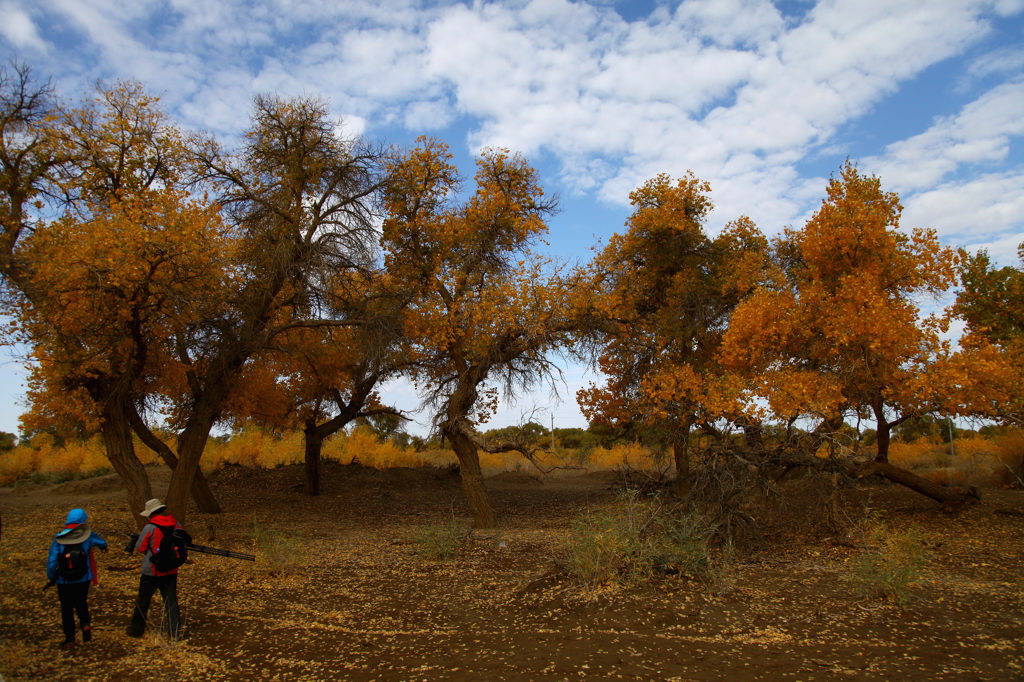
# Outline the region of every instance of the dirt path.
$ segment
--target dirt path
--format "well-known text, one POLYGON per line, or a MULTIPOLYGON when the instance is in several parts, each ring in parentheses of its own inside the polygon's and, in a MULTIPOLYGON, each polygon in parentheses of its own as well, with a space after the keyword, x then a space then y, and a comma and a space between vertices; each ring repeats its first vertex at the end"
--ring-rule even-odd
POLYGON ((613 497, 605 475, 574 476, 541 481, 522 474, 504 474, 487 481, 503 526, 498 532, 475 533, 454 561, 423 559, 413 538, 418 529, 466 517, 456 475, 440 470, 376 470, 332 464, 325 473, 325 495, 310 499, 298 493, 299 470, 252 471, 231 466, 211 478, 227 512, 213 519, 194 514, 188 520, 197 542, 261 554, 257 564, 201 555, 181 572, 180 590, 188 640, 173 646, 152 635, 137 641, 122 634, 137 582, 136 562, 118 550, 125 502, 112 478, 0 491, 4 526, 0 557, 0 671, 4 679, 293 680, 571 680, 1024 680, 1024 491, 987 491, 982 504, 957 516, 946 516, 923 498, 888 486, 870 490, 876 515, 920 529, 928 547, 928 569, 907 607, 857 596, 849 587, 850 561, 862 550, 845 541, 784 538, 728 567, 714 593, 694 582, 670 576, 640 588, 585 593, 564 576, 550 571, 574 511, 613 497), (107 536, 115 550, 100 556, 103 583, 92 597, 96 637, 70 654, 58 650, 59 616, 54 593, 41 593, 46 547, 68 508, 87 507, 95 529, 107 536), (253 543, 254 528, 287 551, 277 562, 253 543))

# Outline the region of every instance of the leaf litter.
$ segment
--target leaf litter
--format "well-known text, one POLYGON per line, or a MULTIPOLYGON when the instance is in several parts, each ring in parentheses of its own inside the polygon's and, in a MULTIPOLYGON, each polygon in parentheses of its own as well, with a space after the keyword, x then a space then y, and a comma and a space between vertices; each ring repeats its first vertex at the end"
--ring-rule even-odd
MULTIPOLYGON (((186 640, 172 644, 153 632, 136 641, 123 634, 138 582, 137 561, 120 551, 120 530, 128 519, 124 499, 106 479, 84 480, 60 489, 29 486, 0 490, 3 530, 0 552, 0 672, 5 680, 242 680, 413 680, 460 679, 517 680, 598 678, 612 680, 830 680, 835 679, 1020 680, 1024 674, 1024 530, 1016 513, 1024 510, 1024 491, 987 490, 982 503, 953 517, 895 486, 872 488, 872 513, 920 529, 929 546, 927 568, 907 604, 856 594, 847 578, 860 548, 825 536, 773 535, 761 548, 736 556, 727 582, 714 591, 682 576, 664 576, 638 585, 582 588, 557 567, 572 514, 615 496, 603 476, 552 477, 525 485, 508 476, 487 482, 502 525, 496 533, 470 533, 454 559, 425 558, 410 539, 416 530, 456 518, 470 526, 456 475, 440 476, 435 469, 390 474, 330 463, 324 471, 324 495, 309 499, 294 491, 302 476, 298 466, 258 472, 235 467, 211 475, 211 484, 227 512, 214 518, 190 512, 187 522, 199 542, 258 554, 256 564, 197 554, 182 570, 178 585, 186 640), (59 611, 54 591, 41 592, 45 557, 51 536, 71 506, 86 506, 94 529, 108 539, 112 551, 98 556, 101 584, 90 593, 94 641, 68 652, 60 651, 59 611), (267 566, 254 539, 254 522, 288 538, 294 549, 286 559, 267 566)), ((151 470, 158 489, 167 472, 151 470)), ((158 618, 162 602, 156 595, 151 615, 158 618)))

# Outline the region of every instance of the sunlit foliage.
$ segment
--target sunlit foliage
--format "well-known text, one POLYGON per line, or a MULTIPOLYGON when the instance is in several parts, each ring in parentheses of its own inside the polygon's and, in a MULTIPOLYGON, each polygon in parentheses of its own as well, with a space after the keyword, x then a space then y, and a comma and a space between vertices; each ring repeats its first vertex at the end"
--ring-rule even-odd
POLYGON ((606 422, 626 428, 646 427, 674 445, 681 481, 686 475, 685 443, 693 425, 709 426, 721 418, 739 419, 745 409, 746 388, 741 377, 726 370, 718 361, 718 352, 731 312, 744 294, 761 279, 768 243, 748 218, 734 220, 714 239, 705 234, 703 224, 712 208, 709 185, 691 174, 675 181, 663 174, 637 188, 630 197, 634 209, 625 233, 613 235, 591 264, 595 302, 590 337, 596 344, 597 364, 607 381, 580 391, 577 397, 582 410, 591 422, 606 422))
POLYGON ((761 395, 776 415, 784 418, 805 414, 825 421, 851 413, 872 417, 876 423, 879 460, 886 460, 890 428, 915 415, 943 407, 936 399, 936 382, 928 376, 933 363, 949 350, 941 335, 944 329, 939 319, 922 317, 918 297, 943 293, 955 282, 957 257, 952 249, 941 246, 933 229, 903 230, 899 223, 902 208, 896 195, 882 190, 880 180, 862 174, 848 162, 828 184, 826 200, 801 230, 788 230, 773 244, 782 285, 763 286, 736 308, 724 339, 722 357, 730 367, 759 376, 761 395))

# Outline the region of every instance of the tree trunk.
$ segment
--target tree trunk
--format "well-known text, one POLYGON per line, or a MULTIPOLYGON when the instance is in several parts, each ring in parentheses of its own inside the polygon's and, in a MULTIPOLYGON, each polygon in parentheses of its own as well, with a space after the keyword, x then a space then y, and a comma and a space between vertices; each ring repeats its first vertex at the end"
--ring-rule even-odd
POLYGON ((462 487, 469 507, 474 519, 474 527, 480 529, 496 527, 496 518, 483 484, 483 478, 477 448, 471 439, 458 431, 447 434, 459 462, 462 487))
MULTIPOLYGON (((146 446, 159 456, 172 471, 177 467, 179 460, 172 450, 150 430, 136 410, 131 412, 131 423, 135 433, 146 446)), ((222 509, 212 491, 201 469, 196 472, 191 491, 192 498, 201 513, 222 513, 222 509)))
POLYGON ((886 419, 884 411, 884 404, 880 401, 871 407, 876 419, 876 443, 877 449, 874 461, 880 463, 888 463, 888 454, 891 438, 891 430, 893 425, 886 419))
POLYGON ((744 419, 740 422, 748 449, 759 452, 764 450, 764 429, 761 423, 744 419))
POLYGON ((881 463, 888 463, 888 454, 891 441, 891 435, 894 428, 901 425, 917 413, 908 411, 892 421, 888 421, 884 412, 884 405, 881 401, 872 407, 873 411, 876 417, 877 454, 874 461, 881 463))
POLYGON ((691 485, 691 479, 689 449, 689 433, 686 431, 676 435, 672 443, 673 453, 675 462, 676 476, 674 484, 674 493, 678 498, 683 498, 689 493, 691 485))
POLYGON ((875 458, 875 462, 883 464, 888 463, 888 454, 891 438, 891 428, 889 423, 883 420, 877 422, 876 434, 877 442, 877 449, 875 458))
POLYGON ((856 475, 861 478, 877 474, 893 482, 905 486, 938 502, 947 510, 954 511, 966 505, 975 503, 981 498, 977 489, 957 486, 942 486, 908 471, 884 462, 875 461, 862 464, 856 471, 856 475))
POLYGON ((129 509, 137 526, 141 528, 144 522, 139 514, 145 506, 145 502, 153 497, 151 485, 144 467, 135 454, 130 423, 127 411, 113 399, 103 404, 102 415, 101 436, 104 444, 107 457, 125 487, 127 493, 129 509))
POLYGON ((317 497, 320 493, 320 467, 323 438, 314 421, 306 424, 304 431, 305 454, 304 459, 305 472, 304 483, 304 492, 308 495, 317 497))
POLYGON ((197 405, 192 417, 182 432, 178 442, 178 463, 172 473, 165 503, 177 519, 183 522, 186 517, 187 503, 211 429, 216 420, 215 409, 207 405, 197 405))

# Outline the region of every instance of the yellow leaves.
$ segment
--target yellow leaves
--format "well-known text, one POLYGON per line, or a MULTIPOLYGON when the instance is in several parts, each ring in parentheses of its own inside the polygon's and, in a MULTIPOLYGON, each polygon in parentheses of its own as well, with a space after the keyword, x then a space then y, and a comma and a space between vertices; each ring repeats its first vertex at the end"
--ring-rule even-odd
MULTIPOLYGON (((421 137, 416 147, 393 159, 389 168, 392 180, 386 194, 386 215, 382 241, 389 280, 394 287, 408 292, 413 301, 403 314, 404 332, 418 349, 418 374, 436 386, 458 377, 473 384, 483 380, 497 366, 539 356, 541 347, 551 343, 547 325, 555 302, 567 298, 549 264, 529 251, 533 238, 547 230, 544 217, 554 205, 545 201, 534 170, 523 158, 503 150, 485 150, 477 161, 476 190, 461 206, 450 201, 459 181, 446 144, 421 137), (465 374, 472 365, 474 377, 465 374)), ((493 411, 493 398, 487 395, 479 399, 476 407, 483 415, 493 411)))
POLYGON ((942 290, 953 282, 957 256, 952 250, 940 246, 933 230, 899 231, 900 206, 897 195, 883 192, 877 178, 861 176, 854 166, 846 164, 828 186, 828 198, 801 231, 788 230, 774 245, 778 260, 785 268, 785 280, 774 280, 748 297, 735 309, 722 344, 722 361, 731 367, 760 375, 763 394, 777 413, 820 413, 876 404, 880 396, 901 408, 922 407, 927 401, 919 392, 937 393, 935 383, 916 380, 947 346, 940 337, 942 323, 937 319, 923 320, 913 297, 942 290))
POLYGON ((118 376, 165 364, 157 351, 160 340, 172 337, 220 309, 221 276, 228 254, 219 215, 213 207, 194 201, 184 192, 164 187, 109 199, 86 210, 40 226, 23 244, 19 253, 32 275, 26 286, 33 292, 32 303, 18 309, 19 320, 32 342, 39 364, 32 369, 36 378, 31 396, 39 414, 52 422, 78 423, 96 418, 70 387, 85 385, 105 376, 118 376), (60 411, 49 403, 64 401, 75 409, 60 411))
POLYGON ((158 106, 158 98, 147 95, 141 84, 134 82, 119 82, 110 87, 100 86, 93 102, 78 109, 66 110, 54 125, 53 133, 61 155, 76 161, 59 180, 59 184, 71 196, 102 203, 110 196, 125 197, 134 192, 158 186, 172 186, 180 180, 187 164, 183 135, 170 124, 158 106))

